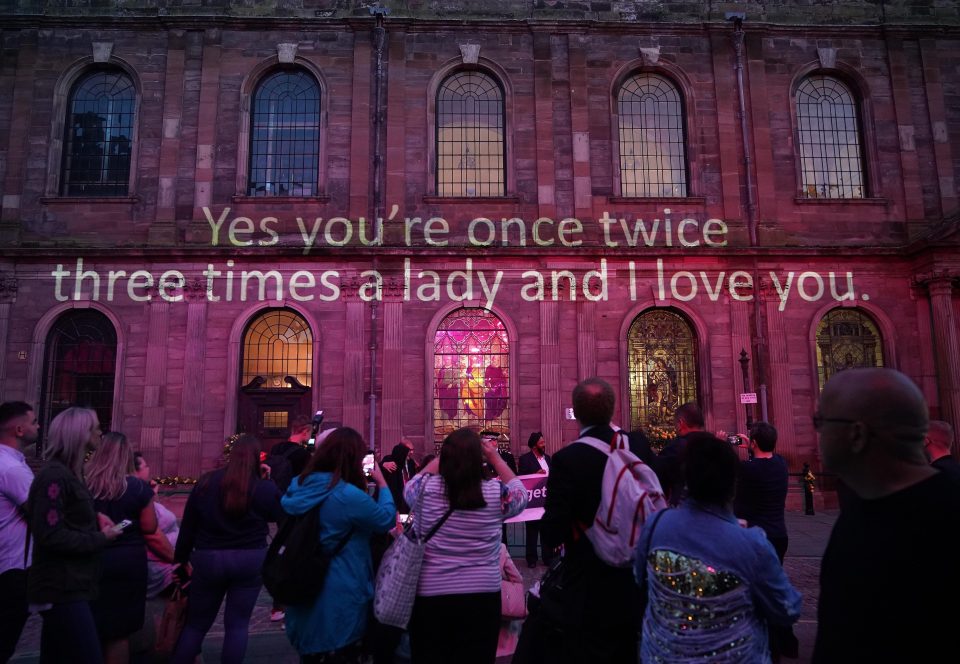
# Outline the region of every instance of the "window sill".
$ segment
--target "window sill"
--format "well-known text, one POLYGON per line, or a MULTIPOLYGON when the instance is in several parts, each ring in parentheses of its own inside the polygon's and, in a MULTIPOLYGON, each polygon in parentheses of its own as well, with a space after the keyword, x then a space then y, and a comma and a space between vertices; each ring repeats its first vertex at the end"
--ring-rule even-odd
POLYGON ((668 204, 681 205, 685 204, 690 205, 704 205, 707 198, 698 196, 676 197, 636 197, 612 196, 608 198, 609 203, 624 204, 641 204, 645 203, 668 204))
POLYGON ((233 203, 328 203, 331 197, 325 193, 313 196, 262 196, 234 195, 231 199, 233 203))
POLYGON ((106 204, 127 205, 138 203, 141 200, 139 196, 132 196, 115 197, 93 196, 88 197, 82 196, 68 196, 40 197, 40 203, 46 205, 106 204))
POLYGON ((888 204, 888 199, 884 198, 817 198, 795 197, 795 203, 801 205, 834 205, 875 206, 884 206, 888 204))
POLYGON ((520 197, 515 195, 485 197, 477 196, 463 197, 451 196, 423 195, 422 202, 429 204, 465 204, 488 203, 520 203, 520 197))

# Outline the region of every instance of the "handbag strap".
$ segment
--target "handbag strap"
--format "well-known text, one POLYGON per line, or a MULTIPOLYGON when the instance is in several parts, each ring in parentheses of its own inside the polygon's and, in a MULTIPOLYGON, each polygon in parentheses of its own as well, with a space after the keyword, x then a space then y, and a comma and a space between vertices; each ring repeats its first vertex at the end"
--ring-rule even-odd
POLYGON ((438 521, 430 530, 422 540, 423 543, 425 543, 435 535, 438 530, 452 514, 455 509, 451 507, 438 521))

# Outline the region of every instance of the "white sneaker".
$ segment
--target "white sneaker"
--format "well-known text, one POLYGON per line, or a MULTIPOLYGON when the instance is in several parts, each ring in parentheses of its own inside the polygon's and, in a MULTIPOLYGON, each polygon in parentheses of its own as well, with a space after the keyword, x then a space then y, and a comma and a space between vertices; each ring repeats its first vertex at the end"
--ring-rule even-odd
POLYGON ((282 610, 272 610, 270 616, 271 622, 278 622, 284 620, 285 616, 285 612, 282 610))

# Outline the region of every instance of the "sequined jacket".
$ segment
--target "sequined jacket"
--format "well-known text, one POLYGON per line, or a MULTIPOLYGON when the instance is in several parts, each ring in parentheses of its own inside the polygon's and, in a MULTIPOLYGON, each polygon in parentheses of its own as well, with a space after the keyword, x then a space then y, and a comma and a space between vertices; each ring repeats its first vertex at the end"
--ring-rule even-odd
POLYGON ((638 546, 634 570, 638 584, 648 581, 648 606, 644 617, 641 657, 642 662, 770 662, 766 624, 790 625, 800 617, 801 596, 791 585, 772 547, 761 528, 742 528, 731 510, 687 499, 679 508, 669 510, 658 519, 651 538, 651 520, 647 521, 638 546))

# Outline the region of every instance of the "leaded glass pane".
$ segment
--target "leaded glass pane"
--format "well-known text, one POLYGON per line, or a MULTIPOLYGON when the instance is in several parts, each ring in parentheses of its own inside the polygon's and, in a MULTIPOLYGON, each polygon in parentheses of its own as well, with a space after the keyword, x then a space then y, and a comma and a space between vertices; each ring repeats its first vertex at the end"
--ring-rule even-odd
POLYGON ((47 337, 45 356, 44 386, 42 393, 42 423, 45 427, 59 413, 72 406, 90 407, 97 412, 101 427, 105 432, 111 428, 117 342, 116 330, 106 316, 96 310, 81 310, 67 313, 58 318, 47 337))
POLYGON ((816 75, 805 79, 798 88, 796 103, 801 174, 801 196, 808 198, 863 198, 865 194, 862 154, 862 139, 857 105, 849 88, 841 81, 830 76, 816 75))
POLYGON ((438 90, 436 108, 437 194, 443 196, 474 197, 505 196, 505 112, 503 92, 498 82, 482 72, 459 72, 445 79, 438 90))
POLYGON ((497 316, 482 308, 463 308, 453 312, 442 321, 435 335, 434 348, 434 442, 438 444, 452 431, 465 427, 496 431, 501 434, 500 444, 509 446, 509 342, 507 332, 501 320, 497 316))
POLYGON ((675 85, 665 78, 654 74, 638 74, 627 80, 619 90, 618 101, 621 195, 631 197, 681 197, 687 195, 684 116, 682 99, 675 85))
POLYGON ((244 336, 241 385, 247 385, 258 377, 263 379, 262 388, 288 388, 293 386, 284 379, 289 376, 295 378, 303 386, 310 387, 312 383, 313 345, 312 333, 306 321, 294 312, 283 309, 274 309, 261 314, 251 322, 244 336))
POLYGON ((829 378, 840 371, 851 368, 882 367, 884 363, 881 335, 874 321, 859 309, 842 308, 832 310, 826 314, 818 325, 816 347, 819 384, 821 390, 829 378))
POLYGON ((85 75, 74 84, 69 96, 62 168, 61 193, 68 196, 123 196, 128 194, 136 95, 132 80, 120 70, 98 70, 85 75))
POLYGON ((691 327, 680 314, 665 309, 654 309, 643 313, 633 322, 628 333, 628 357, 630 420, 631 429, 644 429, 654 445, 659 445, 674 436, 674 416, 678 406, 698 399, 697 361, 697 340, 691 327))
POLYGON ((251 111, 249 196, 313 196, 317 194, 320 142, 320 88, 318 82, 307 72, 295 69, 278 71, 266 77, 254 93, 251 111))

